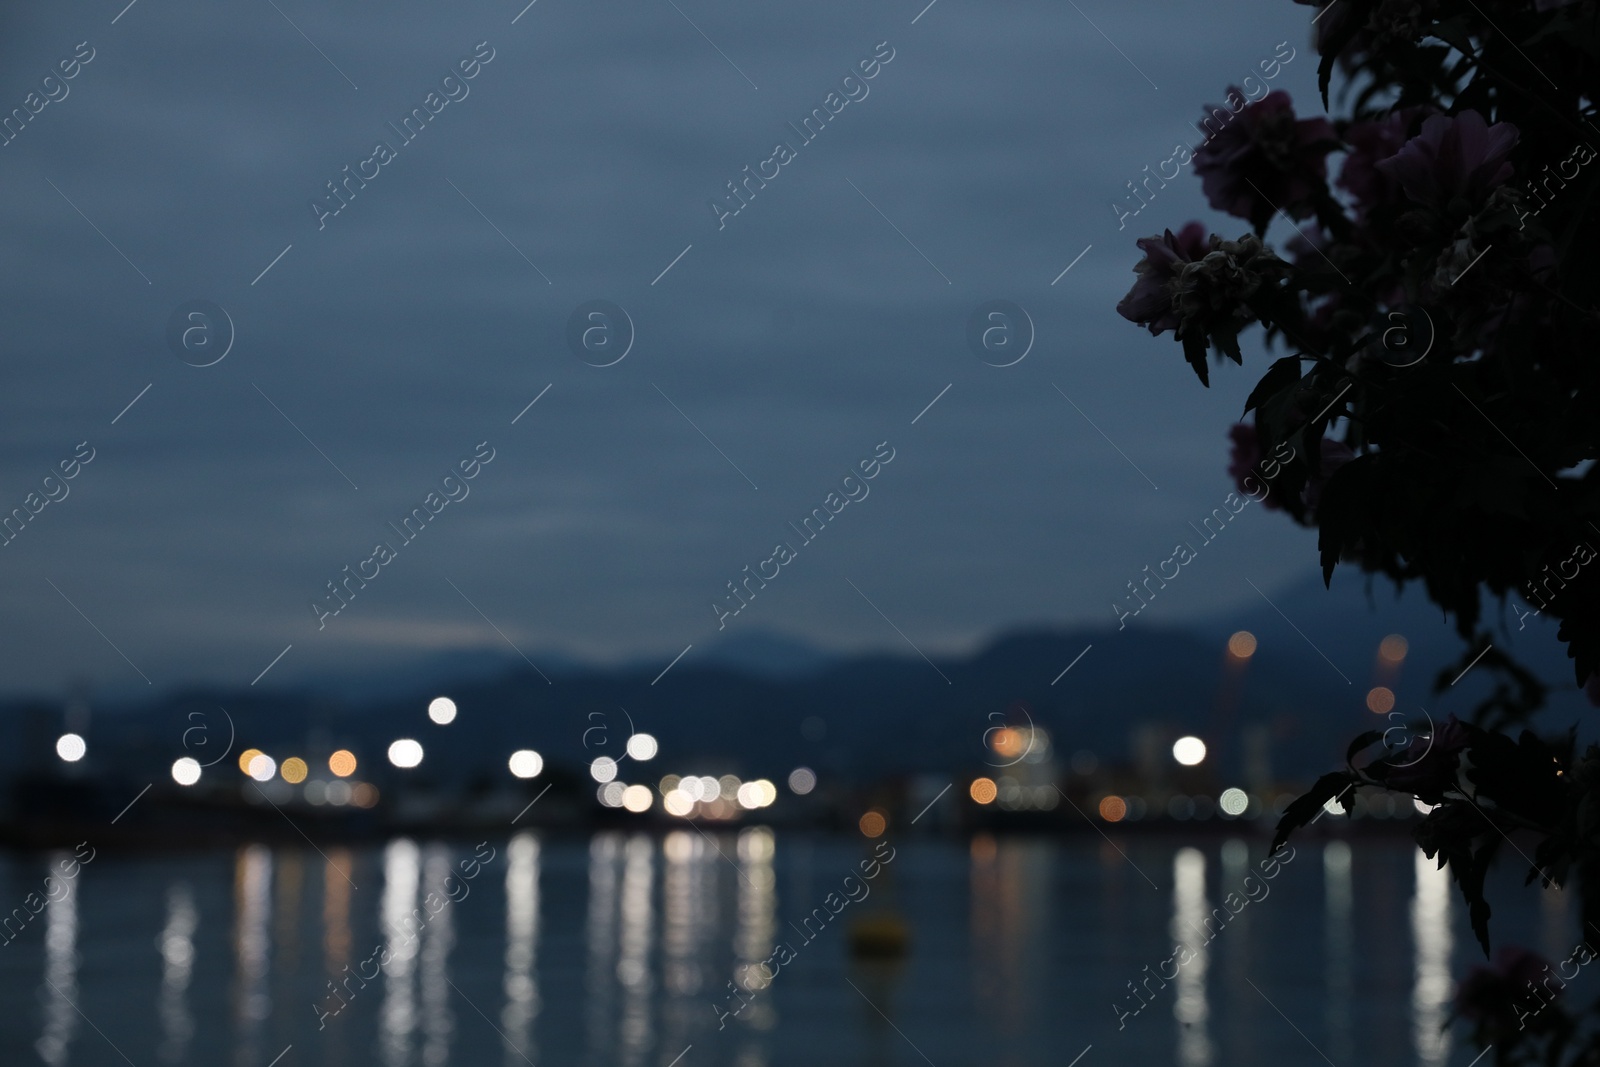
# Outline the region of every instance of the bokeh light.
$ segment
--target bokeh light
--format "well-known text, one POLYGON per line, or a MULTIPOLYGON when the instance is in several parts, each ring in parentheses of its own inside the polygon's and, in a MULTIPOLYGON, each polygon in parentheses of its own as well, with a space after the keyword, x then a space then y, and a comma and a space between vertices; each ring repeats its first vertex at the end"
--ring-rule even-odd
POLYGON ((616 760, 606 756, 600 756, 593 760, 590 766, 590 774, 594 781, 601 783, 610 783, 617 777, 618 767, 616 760))
POLYGON ((276 761, 271 757, 263 753, 258 753, 252 758, 247 769, 247 774, 254 780, 258 782, 266 782, 271 780, 276 773, 277 769, 276 761))
POLYGON ((998 795, 998 787, 992 779, 985 777, 979 777, 972 782, 969 788, 969 794, 972 800, 981 805, 987 805, 993 803, 998 795))
POLYGON ((298 757, 291 757, 283 762, 279 770, 281 777, 290 784, 299 784, 307 778, 309 768, 305 761, 298 757))
POLYGON ((454 721, 457 715, 457 704, 449 697, 439 696, 430 702, 427 709, 430 720, 439 725, 446 725, 454 721))
POLYGON ((1249 797, 1244 791, 1238 788, 1228 788, 1219 797, 1218 806, 1226 815, 1235 816, 1243 814, 1249 806, 1249 797))
POLYGON ((407 769, 415 768, 422 762, 424 754, 423 748, 420 743, 413 739, 404 738, 393 741, 388 749, 387 754, 389 760, 396 768, 407 769))
POLYGON ((256 748, 247 748, 238 756, 238 765, 241 772, 247 775, 250 774, 250 766, 256 757, 263 755, 262 751, 256 748))
POLYGON ((883 813, 875 809, 867 812, 860 817, 858 824, 860 830, 867 838, 876 838, 882 835, 887 827, 887 819, 883 813))
POLYGON ((627 810, 634 813, 643 813, 651 808, 654 798, 652 790, 647 786, 640 784, 634 784, 626 787, 623 791, 621 799, 622 806, 627 810))
MULTIPOLYGON (((351 801, 357 806, 364 809, 370 809, 378 803, 379 797, 379 791, 376 786, 366 782, 361 782, 356 784, 352 790, 351 801)), ((330 783, 330 793, 333 787, 330 783)))
POLYGON ((1382 659, 1391 663, 1399 663, 1406 657, 1408 649, 1408 641, 1404 636, 1397 634, 1392 634, 1385 637, 1381 642, 1379 648, 1379 654, 1382 659))
POLYGON ((1195 766, 1199 764, 1206 758, 1207 748, 1204 742, 1197 737, 1191 735, 1182 737, 1175 742, 1172 748, 1173 757, 1179 763, 1185 766, 1195 766))
POLYGON ((621 782, 611 781, 599 786, 597 790, 597 797, 602 805, 609 808, 616 808, 622 806, 623 798, 627 787, 621 782))
POLYGON ((813 791, 817 783, 816 773, 809 768, 801 766, 791 771, 787 780, 788 788, 797 795, 805 795, 813 791))
POLYGON ((1120 796, 1108 795, 1101 800, 1098 806, 1098 811, 1103 820, 1109 822, 1118 822, 1126 817, 1128 808, 1126 803, 1120 796))
POLYGON ((529 749, 521 749, 513 753, 508 760, 509 771, 516 777, 520 779, 528 779, 538 776, 542 771, 544 764, 542 756, 536 751, 529 749))
POLYGON ((84 738, 75 733, 65 733, 58 738, 55 746, 58 757, 65 762, 77 762, 85 756, 87 748, 84 738))
POLYGON ((1230 654, 1236 658, 1247 659, 1253 656, 1257 648, 1257 640, 1253 634, 1248 631, 1241 630, 1235 633, 1229 638, 1227 647, 1230 654))
POLYGON ((640 762, 651 760, 657 753, 659 748, 657 740, 651 735, 647 733, 636 733, 629 737, 625 747, 628 757, 640 762))
POLYGON ((680 817, 688 815, 693 809, 694 801, 680 789, 674 789, 665 794, 663 805, 664 809, 671 815, 680 817))
POLYGON ((1383 686, 1378 686, 1371 689, 1366 696, 1366 705, 1371 712, 1378 714, 1386 714, 1395 708, 1395 696, 1392 690, 1383 686))
POLYGON ((336 776, 342 778, 349 777, 357 768, 357 760, 353 753, 348 750, 340 749, 331 754, 328 761, 329 770, 336 776))
POLYGON ((173 764, 171 770, 171 776, 178 785, 186 787, 194 785, 200 779, 202 771, 201 765, 191 757, 180 757, 173 764))
POLYGON ((990 744, 995 753, 1005 759, 1013 759, 1020 756, 1025 752, 1028 739, 1022 730, 1006 727, 995 731, 990 740, 990 744))

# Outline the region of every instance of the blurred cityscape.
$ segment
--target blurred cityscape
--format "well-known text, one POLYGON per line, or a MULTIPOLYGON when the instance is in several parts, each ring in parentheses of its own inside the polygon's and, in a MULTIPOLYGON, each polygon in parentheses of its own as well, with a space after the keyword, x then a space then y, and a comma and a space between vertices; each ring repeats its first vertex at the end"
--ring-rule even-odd
MULTIPOLYGON (((12 843, 46 845, 82 839, 156 846, 283 837, 381 839, 397 833, 468 834, 511 828, 662 828, 691 823, 855 830, 875 838, 891 827, 957 833, 994 829, 1087 833, 1113 823, 1125 829, 1260 823, 1265 831, 1344 738, 1380 723, 1397 747, 1427 738, 1435 719, 1422 705, 1401 702, 1412 641, 1394 632, 1367 643, 1368 676, 1360 687, 1323 687, 1325 707, 1281 698, 1310 657, 1284 641, 1271 656, 1251 629, 1211 640, 1175 631, 1118 636, 1034 631, 1007 635, 972 657, 939 665, 886 657, 827 660, 765 638, 714 662, 680 665, 670 693, 650 693, 647 670, 574 668, 562 675, 558 701, 541 673, 491 669, 442 691, 407 682, 375 702, 299 693, 189 692, 150 702, 101 708, 81 693, 66 701, 19 701, 6 708, 17 743, 5 765, 4 837, 12 843), (1145 658, 1173 664, 1172 670, 1139 670, 1145 658), (1050 681, 1048 667, 1071 662, 1050 681)), ((1420 813, 1410 800, 1374 791, 1328 807, 1332 816, 1397 830, 1420 813)))

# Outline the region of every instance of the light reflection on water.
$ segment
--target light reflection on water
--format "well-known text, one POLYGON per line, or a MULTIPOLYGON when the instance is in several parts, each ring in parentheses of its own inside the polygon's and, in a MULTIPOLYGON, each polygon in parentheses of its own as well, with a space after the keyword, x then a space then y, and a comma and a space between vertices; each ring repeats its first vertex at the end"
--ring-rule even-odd
MULTIPOLYGON (((817 934, 809 917, 871 851, 863 841, 749 829, 736 833, 598 833, 585 840, 523 832, 490 843, 497 855, 463 881, 469 845, 397 839, 379 847, 295 848, 254 844, 214 856, 101 856, 0 952, 0 987, 13 1009, 0 1015, 0 1062, 60 1066, 122 1062, 280 1067, 570 1063, 665 1067, 692 1046, 678 1067, 845 1063, 1026 1064, 1068 1061, 1086 1046, 1130 1061, 1200 1067, 1298 1062, 1326 1052, 1333 1062, 1445 1066, 1455 1045, 1443 1026, 1454 980, 1478 955, 1447 877, 1405 841, 1307 843, 1271 883, 1271 892, 1216 928, 1219 905, 1265 855, 1261 842, 1124 841, 1119 850, 1080 840, 976 837, 968 841, 901 841, 864 901, 849 904, 817 934), (894 912, 912 931, 912 952, 900 963, 851 959, 850 927, 861 915, 894 912), (1119 1031, 1113 1004, 1139 984, 1148 1005, 1119 1031), (1192 955, 1170 983, 1149 980, 1180 944, 1192 955), (796 956, 771 977, 760 965, 783 942, 796 956)), ((1501 938, 1547 948, 1576 939, 1565 896, 1522 893, 1509 876, 1494 891, 1501 938)), ((21 901, 62 855, 0 857, 0 889, 21 901)))
POLYGON ((1222 932, 1206 929, 1207 922, 1216 923, 1206 897, 1206 861, 1204 853, 1192 846, 1179 849, 1173 860, 1174 910, 1170 931, 1175 944, 1187 947, 1190 953, 1189 962, 1177 971, 1174 1015, 1179 1025, 1178 1063, 1183 1067, 1211 1067, 1212 1046, 1208 1031, 1210 1012, 1207 990, 1209 956, 1207 935, 1222 932))
POLYGON ((1411 909, 1415 965, 1415 982, 1412 1000, 1416 1057, 1420 1067, 1441 1067, 1448 1061, 1451 1035, 1441 1029, 1449 1010, 1449 1000, 1452 992, 1451 959, 1454 939, 1451 928, 1451 913, 1454 906, 1450 875, 1418 850, 1414 854, 1415 888, 1411 909))
POLYGON ((538 937, 539 889, 539 843, 533 832, 523 831, 508 842, 505 881, 506 914, 503 992, 504 1002, 500 1018, 506 1037, 506 1061, 508 1065, 521 1057, 537 1062, 538 1052, 532 1041, 532 1027, 540 1008, 536 969, 538 937))
MULTIPOLYGON (((43 978, 44 1018, 42 1030, 34 1046, 40 1058, 52 1067, 59 1067, 69 1062, 68 1054, 78 1019, 73 1005, 78 995, 76 980, 78 908, 76 885, 67 881, 69 888, 45 909, 44 956, 43 978)), ((53 869, 66 858, 64 853, 54 853, 49 858, 48 868, 53 869)))

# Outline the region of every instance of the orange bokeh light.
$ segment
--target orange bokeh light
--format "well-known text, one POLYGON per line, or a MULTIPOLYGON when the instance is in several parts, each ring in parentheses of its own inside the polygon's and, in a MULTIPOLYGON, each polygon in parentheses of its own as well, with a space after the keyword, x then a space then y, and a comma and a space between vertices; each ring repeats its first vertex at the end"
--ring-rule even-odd
POLYGON ((349 750, 341 749, 331 754, 328 761, 330 771, 336 776, 342 778, 347 777, 354 773, 357 767, 356 757, 349 750))
POLYGON ((1395 696, 1392 690, 1383 686, 1371 688, 1366 697, 1366 704, 1370 711, 1377 714, 1385 714, 1393 710, 1395 703, 1395 696))
POLYGON ((882 835, 887 827, 887 820, 883 813, 876 810, 871 810, 862 815, 858 823, 859 830, 868 838, 876 838, 882 835))
POLYGON ((996 754, 1006 758, 1012 758, 1022 755, 1026 747, 1026 739, 1020 730, 1009 727, 1005 727, 995 731, 990 743, 996 754))
POLYGON ((1230 654, 1239 659, 1247 659, 1254 655, 1257 648, 1257 640, 1253 634, 1247 631, 1240 631, 1233 634, 1228 640, 1228 650, 1230 654))
POLYGON ((972 782, 969 789, 969 794, 972 800, 981 805, 991 804, 997 798, 998 790, 996 783, 987 777, 979 777, 972 782))
POLYGON ((1379 655, 1384 660, 1393 663, 1398 663, 1404 659, 1408 650, 1408 640, 1400 634, 1391 634, 1383 639, 1379 647, 1379 655))
POLYGON ((1098 805, 1099 814, 1107 822, 1119 822, 1127 815, 1127 804, 1120 796, 1111 795, 1103 798, 1098 805))

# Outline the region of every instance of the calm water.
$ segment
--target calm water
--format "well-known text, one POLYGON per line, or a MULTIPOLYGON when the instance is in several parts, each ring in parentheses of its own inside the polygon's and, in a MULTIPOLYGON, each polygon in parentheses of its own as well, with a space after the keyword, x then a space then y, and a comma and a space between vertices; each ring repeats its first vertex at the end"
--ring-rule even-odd
MULTIPOLYGON (((474 869, 472 844, 400 840, 372 849, 249 846, 218 854, 135 857, 100 853, 69 881, 44 881, 68 854, 5 856, 0 878, 8 909, 56 895, 0 952, 0 1063, 76 1064, 335 1065, 592 1064, 766 1067, 781 1064, 1065 1065, 1091 1045, 1080 1067, 1108 1064, 1467 1064, 1475 1052, 1441 1031, 1454 978, 1480 958, 1453 887, 1407 841, 1305 842, 1272 879, 1244 881, 1265 856, 1263 842, 1134 838, 1116 842, 981 837, 970 841, 900 840, 872 881, 845 881, 871 853, 870 842, 748 829, 740 833, 547 837, 529 832, 488 842, 495 856, 474 869), (852 923, 890 911, 910 928, 910 950, 898 964, 862 962, 850 954, 852 923), (1150 980, 1144 1009, 1117 1019, 1136 1005, 1126 983, 1166 971, 1178 944, 1189 950, 1173 981, 1150 980), (767 984, 758 968, 781 941, 793 952, 767 984), (332 975, 350 976, 342 1002, 327 995, 332 975), (1232 892, 1237 915, 1204 923, 1232 892), (429 914, 428 894, 436 912, 407 937, 406 916, 429 914)), ((1561 894, 1521 891, 1516 870, 1496 876, 1496 931, 1559 958, 1575 941, 1574 911, 1561 894)))

